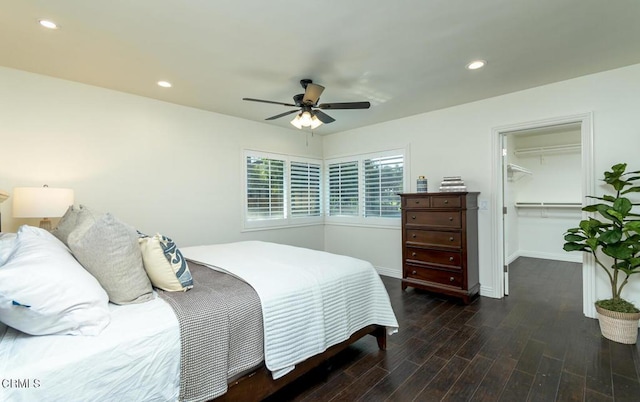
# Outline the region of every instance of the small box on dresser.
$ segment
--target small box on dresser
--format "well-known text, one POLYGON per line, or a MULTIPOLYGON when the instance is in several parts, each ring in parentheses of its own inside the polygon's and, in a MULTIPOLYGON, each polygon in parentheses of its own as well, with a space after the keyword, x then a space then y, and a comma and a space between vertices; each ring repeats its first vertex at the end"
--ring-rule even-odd
POLYGON ((478 192, 442 192, 438 193, 406 193, 400 194, 402 202, 402 238, 403 270, 402 289, 404 290, 409 286, 447 295, 461 298, 464 303, 469 303, 473 297, 479 293, 478 233, 477 200, 478 192))

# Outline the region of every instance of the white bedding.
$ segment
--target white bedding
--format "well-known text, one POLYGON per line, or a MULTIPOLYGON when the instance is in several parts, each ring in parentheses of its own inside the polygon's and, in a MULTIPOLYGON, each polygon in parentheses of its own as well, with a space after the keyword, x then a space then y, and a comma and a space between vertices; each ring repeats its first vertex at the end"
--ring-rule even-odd
POLYGON ((67 335, 31 336, 9 328, 5 331, 0 328, 0 378, 3 382, 0 386, 0 401, 86 401, 90 400, 111 401, 174 401, 178 399, 179 391, 180 345, 178 322, 170 306, 164 301, 157 297, 147 303, 118 306, 110 304, 111 322, 99 336, 71 336, 67 335), (126 371, 122 371, 121 367, 126 367, 126 371))
POLYGON ((378 274, 370 263, 362 260, 309 249, 257 241, 181 248, 185 258, 228 272, 249 283, 257 291, 262 303, 265 337, 265 364, 276 379, 292 370, 296 364, 324 351, 329 347, 347 339, 356 331, 368 325, 375 324, 387 326, 389 334, 397 332, 398 324, 385 289, 378 274))
MULTIPOLYGON (((0 401, 85 401, 89 400, 124 401, 177 401, 179 394, 180 352, 180 335, 178 322, 172 309, 163 299, 156 298, 146 303, 118 306, 110 303, 111 323, 97 336, 75 336, 65 335, 31 336, 0 324, 0 401)), ((265 362, 276 379, 292 369, 294 365, 346 339, 354 332, 370 324, 386 325, 390 333, 396 332, 398 325, 390 305, 388 295, 377 273, 368 262, 317 251, 263 242, 243 242, 223 245, 183 248, 182 252, 187 257, 213 267, 223 268, 251 284, 262 300, 265 326, 265 362)))

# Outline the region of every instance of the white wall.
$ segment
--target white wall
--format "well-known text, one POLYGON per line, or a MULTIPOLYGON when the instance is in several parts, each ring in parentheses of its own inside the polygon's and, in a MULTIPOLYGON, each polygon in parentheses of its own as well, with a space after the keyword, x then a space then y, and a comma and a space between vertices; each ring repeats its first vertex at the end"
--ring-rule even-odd
MULTIPOLYGON (((479 199, 489 201, 489 209, 479 211, 479 247, 481 294, 500 297, 495 290, 499 279, 496 274, 499 265, 493 252, 495 248, 493 221, 496 178, 492 172, 492 158, 495 151, 492 145, 492 128, 557 117, 593 112, 594 134, 594 168, 598 177, 613 164, 625 161, 635 170, 640 170, 638 151, 640 147, 640 123, 638 119, 638 106, 640 102, 640 64, 624 68, 561 82, 467 104, 327 136, 324 140, 324 157, 340 154, 354 153, 364 148, 384 149, 410 143, 412 190, 415 190, 415 177, 423 174, 429 179, 430 189, 445 176, 461 174, 469 190, 481 192, 479 199)), ((351 253, 355 255, 366 255, 376 265, 395 270, 399 274, 401 269, 400 242, 393 231, 367 231, 343 226, 327 230, 326 246, 328 251, 333 251, 338 245, 349 243, 353 237, 360 236, 351 253)), ((626 296, 640 306, 640 280, 636 279, 628 287, 626 296)), ((604 276, 598 273, 596 296, 601 299, 609 294, 604 276)), ((597 186, 600 195, 605 188, 597 186)))
MULTIPOLYGON (((241 232, 241 209, 243 205, 241 188, 242 162, 241 154, 244 147, 273 152, 315 157, 322 157, 321 138, 308 138, 304 133, 94 87, 6 68, 0 69, 0 188, 9 192, 19 186, 71 187, 75 190, 76 204, 81 203, 98 210, 111 212, 117 217, 146 233, 160 232, 171 237, 181 246, 251 239, 264 239, 319 249, 324 249, 323 225, 269 231, 241 232)), ((21 223, 37 224, 38 220, 12 219, 10 198, 1 205, 4 231, 14 231, 21 223)))
MULTIPOLYGON (((326 158, 410 146, 409 174, 412 192, 418 175, 426 175, 433 190, 444 176, 461 175, 471 191, 481 191, 480 200, 489 202, 489 209, 479 211, 480 282, 482 295, 495 296, 497 260, 493 254, 495 179, 492 170, 492 129, 496 127, 593 111, 595 172, 599 175, 615 163, 626 161, 632 170, 640 170, 640 125, 636 117, 640 98, 640 65, 619 69, 323 137, 307 138, 303 133, 52 78, 0 67, 0 189, 10 190, 17 186, 67 186, 75 188, 77 201, 102 210, 107 210, 145 232, 161 232, 174 238, 180 246, 254 238, 264 239, 357 256, 369 260, 383 272, 401 275, 400 230, 339 226, 318 226, 257 232, 241 233, 241 151, 244 146, 268 151, 326 158)), ((11 200, 1 204, 4 230, 13 230, 26 221, 11 219, 11 200)), ((627 288, 627 298, 640 305, 640 282, 637 278, 627 288)), ((599 273, 596 292, 600 299, 609 292, 604 277, 599 273)), ((605 187, 598 186, 601 195, 605 187)))

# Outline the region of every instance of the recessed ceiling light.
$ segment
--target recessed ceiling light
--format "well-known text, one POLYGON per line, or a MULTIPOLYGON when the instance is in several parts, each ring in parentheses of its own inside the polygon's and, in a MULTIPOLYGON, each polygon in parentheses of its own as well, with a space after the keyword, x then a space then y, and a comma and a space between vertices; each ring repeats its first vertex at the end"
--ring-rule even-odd
POLYGON ((56 29, 58 28, 57 24, 51 21, 45 20, 39 20, 39 24, 44 27, 50 29, 56 29))
POLYGON ((473 70, 481 68, 485 66, 487 62, 484 60, 475 60, 467 65, 466 68, 470 70, 473 70))
POLYGON ((157 84, 162 87, 167 88, 173 87, 172 86, 172 84, 166 81, 158 81, 157 84))

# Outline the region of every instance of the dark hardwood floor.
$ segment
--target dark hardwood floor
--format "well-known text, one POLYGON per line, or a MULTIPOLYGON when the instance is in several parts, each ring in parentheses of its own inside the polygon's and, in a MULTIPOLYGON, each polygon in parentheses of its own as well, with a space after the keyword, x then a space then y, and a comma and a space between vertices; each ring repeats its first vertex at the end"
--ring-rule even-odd
POLYGON ((267 401, 595 401, 640 401, 640 346, 620 344, 606 340, 600 334, 597 320, 585 318, 582 313, 582 277, 580 264, 525 258, 520 258, 510 266, 510 296, 500 300, 481 297, 466 307, 455 301, 410 288, 402 293, 399 279, 383 277, 400 326, 400 332, 388 338, 387 351, 379 351, 374 337, 365 337, 327 363, 271 397, 267 401))

